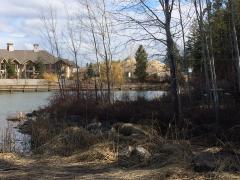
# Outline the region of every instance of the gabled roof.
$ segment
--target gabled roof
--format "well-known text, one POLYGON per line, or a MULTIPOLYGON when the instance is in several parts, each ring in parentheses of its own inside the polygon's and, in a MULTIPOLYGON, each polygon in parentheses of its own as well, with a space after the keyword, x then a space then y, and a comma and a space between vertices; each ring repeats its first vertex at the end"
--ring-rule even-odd
POLYGON ((10 59, 14 59, 18 61, 19 63, 23 64, 30 60, 33 62, 40 60, 45 64, 52 64, 56 63, 57 60, 58 59, 46 51, 42 50, 38 52, 34 52, 33 50, 19 50, 9 51, 5 49, 0 49, 0 60, 1 62, 4 58, 6 60, 10 59))
POLYGON ((77 67, 75 62, 71 61, 70 60, 61 58, 61 60, 60 58, 58 62, 61 62, 65 64, 70 66, 77 67))
MULTIPOLYGON (((35 52, 32 50, 19 50, 9 51, 5 49, 0 49, 0 62, 5 59, 6 60, 10 59, 18 61, 20 64, 24 64, 29 61, 36 62, 40 60, 41 61, 45 64, 55 64, 58 60, 58 58, 57 58, 46 51, 45 50, 41 50, 37 52, 35 52)), ((70 61, 66 59, 61 59, 64 63, 70 66, 75 66, 74 62, 70 61)))

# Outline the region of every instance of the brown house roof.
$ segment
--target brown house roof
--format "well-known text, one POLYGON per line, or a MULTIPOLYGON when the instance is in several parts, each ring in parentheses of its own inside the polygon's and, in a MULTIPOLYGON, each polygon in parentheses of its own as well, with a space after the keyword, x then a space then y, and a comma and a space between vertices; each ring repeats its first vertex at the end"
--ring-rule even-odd
MULTIPOLYGON (((46 51, 45 50, 41 50, 37 52, 35 52, 32 50, 19 50, 9 51, 5 49, 0 49, 0 62, 5 59, 5 60, 12 59, 17 60, 20 64, 24 64, 29 61, 35 62, 40 60, 41 61, 45 64, 54 64, 57 62, 57 58, 46 51)), ((70 66, 73 66, 74 63, 73 62, 66 59, 60 59, 70 66)))

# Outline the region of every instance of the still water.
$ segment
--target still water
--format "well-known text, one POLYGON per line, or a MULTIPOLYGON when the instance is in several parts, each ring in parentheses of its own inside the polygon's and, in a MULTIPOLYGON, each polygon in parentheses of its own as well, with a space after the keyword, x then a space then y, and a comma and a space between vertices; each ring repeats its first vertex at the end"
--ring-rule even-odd
POLYGON ((14 94, 6 93, 0 93, 0 145, 4 147, 3 143, 7 144, 4 141, 10 137, 8 136, 12 136, 12 139, 16 142, 12 142, 13 145, 12 145, 15 151, 26 151, 26 149, 29 149, 28 145, 27 141, 28 142, 30 138, 28 135, 24 135, 18 132, 15 128, 18 124, 19 123, 7 121, 8 116, 16 116, 19 112, 27 113, 47 105, 49 100, 48 100, 51 95, 51 93, 47 92, 42 92, 40 93, 12 93, 14 94))
MULTIPOLYGON (((14 134, 15 146, 15 151, 26 151, 26 149, 29 149, 29 143, 25 142, 28 142, 30 138, 28 135, 24 135, 18 132, 14 127, 16 127, 17 123, 7 121, 8 116, 13 116, 21 112, 26 113, 32 112, 32 111, 44 106, 48 105, 49 99, 54 93, 49 92, 40 92, 38 93, 12 93, 14 94, 6 93, 0 93, 0 145, 9 130, 14 134)), ((114 100, 135 100, 140 97, 143 97, 149 100, 160 97, 165 93, 162 91, 115 91, 114 94, 114 100)))

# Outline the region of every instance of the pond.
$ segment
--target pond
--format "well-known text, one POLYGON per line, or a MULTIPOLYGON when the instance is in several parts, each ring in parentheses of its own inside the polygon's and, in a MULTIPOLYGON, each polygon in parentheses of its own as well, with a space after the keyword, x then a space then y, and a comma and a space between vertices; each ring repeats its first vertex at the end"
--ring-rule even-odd
MULTIPOLYGON (((6 120, 10 116, 16 115, 21 112, 24 113, 28 113, 41 107, 48 105, 49 99, 53 93, 49 92, 40 92, 38 93, 12 93, 14 94, 6 93, 0 93, 0 149, 4 149, 2 147, 10 144, 11 148, 15 151, 25 152, 30 149, 29 144, 30 136, 22 134, 15 128, 18 124, 17 122, 11 122, 6 120), (14 142, 11 141, 13 138, 14 142)), ((140 97, 143 97, 149 100, 160 97, 165 93, 162 91, 115 91, 114 94, 114 100, 135 100, 140 97)))
POLYGON ((28 142, 30 137, 28 135, 24 135, 18 132, 15 128, 18 124, 17 122, 11 122, 6 120, 10 116, 15 116, 19 113, 21 112, 25 113, 30 112, 48 104, 48 100, 51 95, 51 93, 47 92, 42 92, 40 93, 12 93, 14 94, 6 93, 0 93, 0 146, 1 150, 3 147, 9 146, 16 151, 26 151, 26 149, 29 149, 28 144, 30 144, 26 142, 28 142), (9 141, 13 140, 16 142, 11 142, 9 141))

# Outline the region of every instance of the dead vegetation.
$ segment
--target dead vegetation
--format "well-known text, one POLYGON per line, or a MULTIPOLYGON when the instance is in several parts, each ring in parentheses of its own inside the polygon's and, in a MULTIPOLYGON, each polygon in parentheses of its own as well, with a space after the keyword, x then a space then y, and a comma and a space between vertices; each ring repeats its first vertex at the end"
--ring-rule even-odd
MULTIPOLYGON (((164 179, 193 179, 200 180, 211 179, 216 180, 235 179, 239 179, 240 175, 238 172, 219 168, 214 170, 206 170, 201 172, 195 171, 191 158, 194 158, 202 153, 218 153, 222 150, 218 148, 202 148, 192 147, 186 142, 165 142, 158 145, 143 145, 137 149, 137 147, 129 150, 126 153, 121 150, 117 153, 114 148, 112 143, 98 143, 91 146, 87 150, 76 151, 71 155, 67 157, 63 156, 41 155, 25 156, 21 156, 14 154, 0 154, 0 177, 4 179, 84 179, 164 179), (149 156, 144 153, 138 153, 144 149, 149 152, 149 156), (148 159, 141 159, 139 158, 144 156, 148 159), (148 151, 147 148, 149 149, 154 149, 154 151, 148 151), (125 159, 120 154, 125 154, 125 159)), ((226 160, 221 160, 221 166, 230 164, 227 158, 231 157, 226 154, 224 156, 226 160)), ((213 162, 211 158, 211 163, 218 163, 219 159, 215 159, 213 162)))
POLYGON ((71 127, 67 128, 61 133, 55 137, 51 139, 46 143, 38 148, 36 150, 37 153, 42 153, 50 155, 58 155, 67 156, 71 155, 74 151, 82 150, 86 150, 87 149, 92 145, 96 143, 98 138, 84 129, 83 128, 75 127, 71 127))
MULTIPOLYGON (((205 108, 198 109, 191 108, 192 112, 186 114, 185 120, 184 124, 176 125, 170 114, 171 103, 170 96, 165 96, 160 100, 155 100, 149 101, 142 99, 135 101, 119 101, 112 104, 96 104, 89 94, 85 94, 86 98, 77 101, 75 96, 71 95, 63 101, 55 96, 50 106, 34 113, 32 118, 20 127, 21 131, 30 134, 32 138, 31 144, 34 154, 30 159, 39 160, 49 167, 50 171, 42 170, 42 174, 47 173, 52 173, 49 177, 54 178, 59 177, 59 172, 63 178, 73 179, 77 177, 81 179, 95 179, 99 177, 113 179, 134 179, 138 178, 143 179, 168 179, 221 179, 222 177, 239 177, 239 152, 235 151, 238 134, 234 133, 225 134, 224 132, 230 132, 233 127, 238 127, 229 125, 228 127, 220 131, 219 128, 228 122, 236 122, 235 117, 229 117, 221 120, 219 126, 213 123, 209 124, 212 113, 207 114, 205 108), (233 142, 226 141, 226 138, 234 136, 233 142), (55 166, 53 169, 51 162, 55 166)), ((41 164, 36 164, 37 167, 44 168, 41 164)), ((223 118, 227 117, 226 113, 223 118)))

